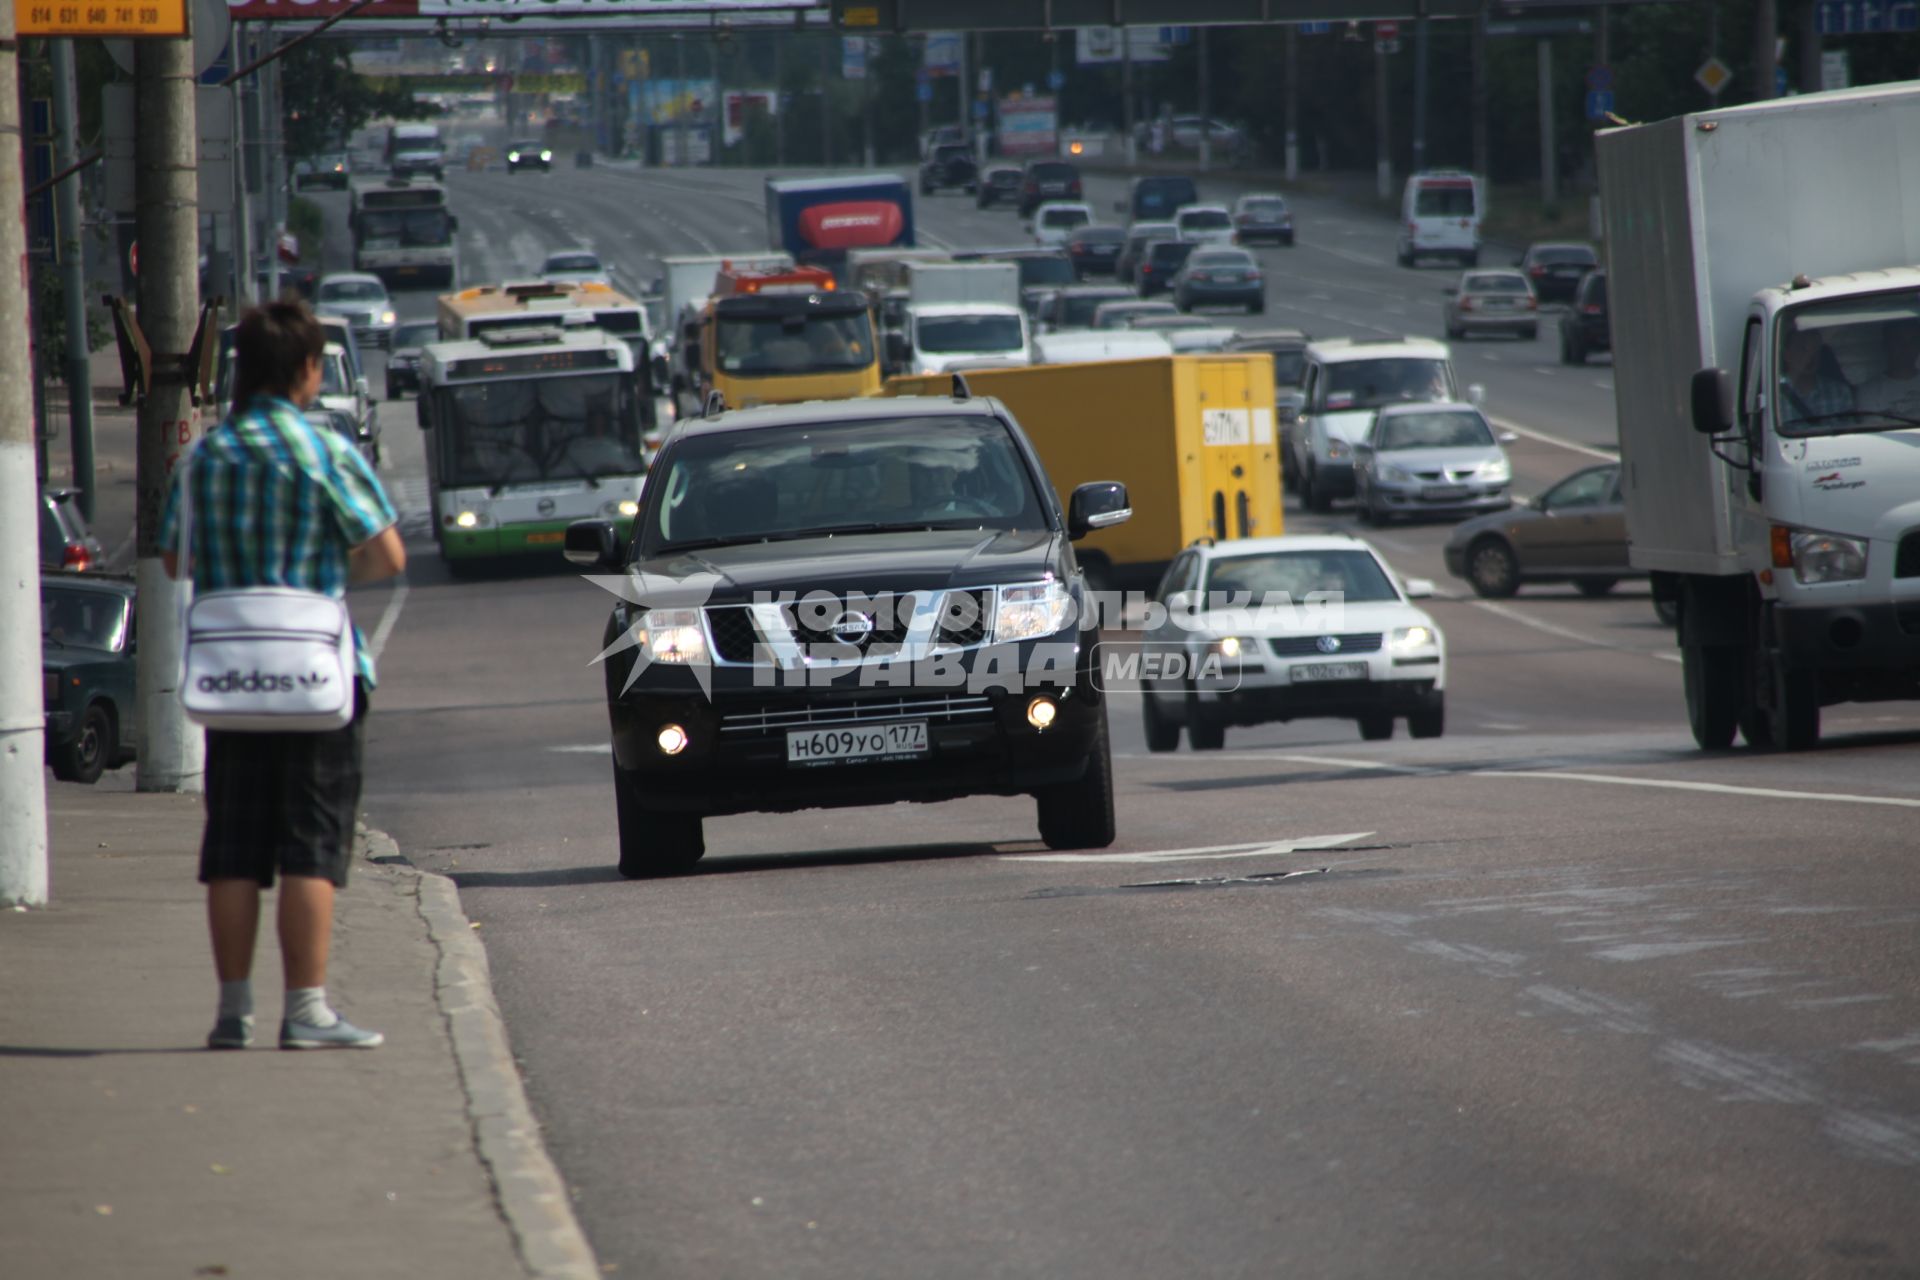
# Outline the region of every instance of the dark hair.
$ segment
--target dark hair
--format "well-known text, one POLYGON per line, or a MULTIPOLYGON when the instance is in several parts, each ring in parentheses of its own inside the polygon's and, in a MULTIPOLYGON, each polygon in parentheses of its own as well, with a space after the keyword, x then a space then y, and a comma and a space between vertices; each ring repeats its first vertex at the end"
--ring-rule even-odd
POLYGON ((233 337, 234 385, 233 403, 238 406, 259 395, 289 397, 297 380, 303 375, 308 362, 324 355, 326 332, 303 301, 279 301, 248 309, 237 324, 233 337))

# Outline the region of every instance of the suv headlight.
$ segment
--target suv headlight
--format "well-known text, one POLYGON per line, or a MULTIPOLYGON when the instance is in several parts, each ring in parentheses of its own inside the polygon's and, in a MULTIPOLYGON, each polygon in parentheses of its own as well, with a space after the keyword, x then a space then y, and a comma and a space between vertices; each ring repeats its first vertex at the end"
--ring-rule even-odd
POLYGON ((1327 456, 1329 460, 1341 460, 1347 458, 1350 452, 1350 446, 1346 441, 1338 438, 1330 438, 1327 447, 1327 456))
POLYGON ((1052 635, 1071 623, 1071 597, 1066 585, 1060 581, 1001 587, 997 590, 993 641, 999 644, 1052 635))
POLYGON ((1226 636, 1211 640, 1207 646, 1207 651, 1225 658, 1237 660, 1254 654, 1257 650, 1257 640, 1238 636, 1226 636))
POLYGON ((657 609, 645 614, 635 628, 636 638, 649 657, 655 662, 675 664, 706 663, 709 655, 699 609, 657 609))
POLYGON ((381 323, 387 325, 395 324, 397 320, 396 312, 392 310, 386 310, 381 313, 381 323))
POLYGON ((1432 647, 1438 643, 1438 633, 1432 628, 1421 625, 1397 628, 1391 634, 1388 647, 1395 652, 1407 652, 1432 647))
POLYGON ((1824 533, 1800 532, 1792 534, 1790 541, 1793 566, 1801 582, 1808 584, 1862 579, 1866 574, 1867 550, 1865 541, 1824 533))

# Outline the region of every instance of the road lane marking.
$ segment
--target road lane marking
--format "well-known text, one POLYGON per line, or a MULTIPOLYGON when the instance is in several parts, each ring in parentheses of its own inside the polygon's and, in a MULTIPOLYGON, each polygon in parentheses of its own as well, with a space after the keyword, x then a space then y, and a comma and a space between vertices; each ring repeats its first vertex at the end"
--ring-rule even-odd
POLYGON ((611 744, 603 743, 570 744, 551 746, 545 749, 550 752, 572 754, 611 754, 611 744))
POLYGON ((388 601, 376 626, 367 643, 370 656, 377 662, 392 631, 400 617, 410 589, 404 568, 395 581, 388 601))
POLYGON ((1498 778, 1553 778, 1607 785, 1632 786, 1740 796, 1920 809, 1920 798, 1911 798, 1826 792, 1813 792, 1665 779, 1642 778, 1577 772, 1508 770, 1469 770, 1470 776, 1498 778))
POLYGON ((1336 848, 1375 834, 1371 831, 1345 834, 1301 837, 1281 840, 1142 852, 1100 853, 1060 853, 1017 855, 1001 855, 998 860, 1010 862, 1092 863, 1136 864, 1184 861, 1241 859, 1304 851, 1336 848))
POLYGON ((1682 660, 1677 654, 1637 649, 1629 646, 1610 643, 1578 631, 1532 617, 1518 610, 1489 601, 1473 599, 1462 596, 1456 600, 1495 615, 1545 633, 1595 647, 1650 657, 1677 663, 1682 660))
POLYGON ((1608 462, 1618 462, 1620 457, 1617 450, 1612 452, 1582 444, 1501 418, 1488 415, 1490 421, 1498 428, 1538 442, 1551 445, 1608 462))

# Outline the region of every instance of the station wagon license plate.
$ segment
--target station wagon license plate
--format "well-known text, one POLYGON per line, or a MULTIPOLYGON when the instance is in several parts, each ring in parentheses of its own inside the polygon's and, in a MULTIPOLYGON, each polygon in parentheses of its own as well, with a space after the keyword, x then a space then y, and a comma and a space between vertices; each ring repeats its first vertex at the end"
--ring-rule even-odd
POLYGON ((1452 485, 1444 486, 1429 486, 1422 491, 1423 499, 1429 501, 1452 501, 1466 498, 1469 494, 1469 490, 1466 486, 1452 485))
POLYGON ((905 760, 923 757, 929 752, 927 722, 923 720, 788 731, 787 740, 788 765, 798 767, 905 760))
POLYGON ((1292 683, 1349 680, 1365 680, 1368 676, 1368 668, 1365 662, 1343 662, 1339 663, 1318 663, 1297 665, 1292 668, 1292 683))

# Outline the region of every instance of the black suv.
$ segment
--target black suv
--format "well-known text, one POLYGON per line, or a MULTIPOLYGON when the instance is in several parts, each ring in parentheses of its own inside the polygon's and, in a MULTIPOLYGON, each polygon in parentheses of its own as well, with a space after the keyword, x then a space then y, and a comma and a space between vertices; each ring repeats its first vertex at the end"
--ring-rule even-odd
POLYGON ((1569 364, 1585 364, 1592 353, 1611 350, 1609 313, 1606 271, 1597 269, 1587 273, 1576 287, 1570 308, 1560 316, 1559 323, 1561 362, 1569 364))
POLYGON ((928 195, 945 188, 960 188, 970 194, 975 193, 978 182, 978 169, 970 146, 965 143, 936 145, 920 167, 919 184, 921 194, 928 195))
POLYGON ((1030 161, 1024 170, 1017 211, 1021 218, 1029 218, 1040 205, 1049 201, 1080 200, 1083 195, 1081 176, 1076 166, 1068 162, 1055 160, 1030 161))
POLYGON ((1129 518, 1125 486, 1107 481, 1077 487, 1064 513, 1030 443, 999 401, 969 398, 958 378, 954 398, 900 398, 768 406, 686 421, 663 449, 650 474, 630 546, 620 547, 610 521, 577 521, 566 530, 565 555, 574 564, 623 574, 604 638, 621 874, 637 878, 687 871, 704 853, 702 819, 713 815, 944 800, 982 794, 1035 796, 1041 837, 1053 849, 1104 847, 1115 838, 1106 700, 1093 676, 1090 609, 1071 541, 1129 518))
POLYGON ((57 779, 92 784, 107 770, 132 760, 137 727, 135 687, 135 585, 123 575, 48 573, 41 576, 43 698, 46 758, 57 779))
POLYGON ((987 208, 1001 201, 1018 204, 1024 175, 1021 169, 1012 166, 1001 165, 988 167, 980 177, 976 196, 976 207, 987 208))

